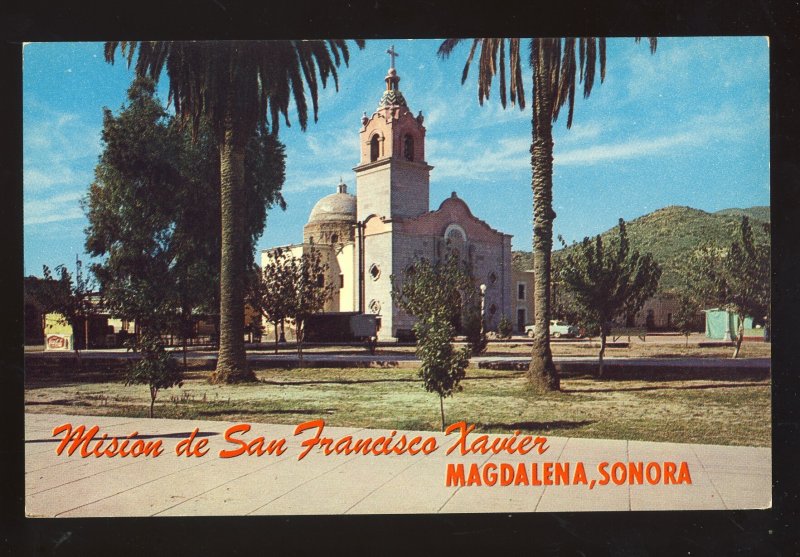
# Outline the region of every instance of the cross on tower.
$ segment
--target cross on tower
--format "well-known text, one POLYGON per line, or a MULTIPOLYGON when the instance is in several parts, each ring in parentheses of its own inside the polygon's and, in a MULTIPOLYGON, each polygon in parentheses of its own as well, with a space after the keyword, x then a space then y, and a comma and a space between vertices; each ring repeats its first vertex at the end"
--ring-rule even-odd
POLYGON ((386 52, 389 54, 391 59, 391 64, 390 66, 393 70, 395 67, 395 57, 400 55, 394 50, 394 45, 392 45, 386 52))

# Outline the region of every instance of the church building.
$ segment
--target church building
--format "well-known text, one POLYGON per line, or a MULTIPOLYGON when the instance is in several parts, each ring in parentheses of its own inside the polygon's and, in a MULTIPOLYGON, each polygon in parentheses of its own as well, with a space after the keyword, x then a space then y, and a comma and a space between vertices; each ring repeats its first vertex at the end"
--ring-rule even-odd
MULTIPOLYGON (((393 340, 410 334, 415 319, 398 309, 392 300, 390 276, 400 278, 418 259, 440 262, 453 249, 469 266, 478 286, 485 285, 484 307, 487 330, 494 330, 503 315, 513 322, 520 320, 511 266, 511 236, 495 229, 475 216, 465 202, 454 192, 432 211, 429 204, 430 176, 434 167, 426 161, 424 117, 421 112, 414 116, 399 88, 400 78, 394 66, 394 48, 391 48, 392 64, 385 78, 385 89, 374 112, 363 115, 359 132, 359 161, 355 168, 355 195, 350 194, 345 183, 338 184, 336 192, 319 200, 314 207, 304 228, 303 243, 287 247, 296 257, 312 247, 320 250, 329 269, 325 284, 336 283, 335 294, 325 308, 325 312, 358 312, 376 314, 380 319, 379 340, 393 340)), ((266 250, 261 255, 264 264, 270 250, 266 250)), ((523 322, 533 315, 521 317, 523 322)))

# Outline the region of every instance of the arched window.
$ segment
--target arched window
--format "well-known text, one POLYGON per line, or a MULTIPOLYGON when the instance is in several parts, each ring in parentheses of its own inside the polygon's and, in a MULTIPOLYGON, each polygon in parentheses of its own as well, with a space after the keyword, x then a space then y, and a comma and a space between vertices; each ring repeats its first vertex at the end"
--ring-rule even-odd
POLYGON ((370 162, 374 162, 378 159, 379 155, 379 139, 378 135, 374 135, 370 141, 370 162))
POLYGON ((414 141, 412 135, 404 135, 403 148, 404 158, 409 161, 414 161, 414 141))

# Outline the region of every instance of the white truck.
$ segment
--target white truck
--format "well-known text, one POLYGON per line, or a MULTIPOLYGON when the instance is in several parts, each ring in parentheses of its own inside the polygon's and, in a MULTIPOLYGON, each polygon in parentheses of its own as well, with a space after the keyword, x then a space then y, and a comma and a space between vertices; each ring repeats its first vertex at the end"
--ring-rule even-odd
MULTIPOLYGON (((578 327, 569 324, 563 321, 551 320, 549 329, 551 337, 555 338, 568 337, 580 337, 580 331, 578 327)), ((531 324, 526 326, 525 329, 527 336, 532 337, 534 336, 535 325, 531 324)))

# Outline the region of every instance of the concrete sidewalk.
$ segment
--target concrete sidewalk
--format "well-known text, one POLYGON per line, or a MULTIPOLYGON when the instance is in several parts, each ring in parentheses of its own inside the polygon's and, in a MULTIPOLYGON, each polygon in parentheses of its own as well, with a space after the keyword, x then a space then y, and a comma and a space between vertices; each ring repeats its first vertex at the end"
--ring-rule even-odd
MULTIPOLYGON (((294 437, 295 425, 252 424, 252 431, 236 437, 249 441, 263 435, 267 440, 286 438, 287 448, 285 454, 220 458, 219 451, 238 448, 223 437, 231 422, 122 418, 93 416, 26 414, 25 427, 26 473, 26 514, 31 517, 52 517, 330 514, 508 512, 766 508, 771 503, 771 450, 767 448, 718 446, 612 440, 547 437, 545 454, 453 454, 444 454, 459 436, 432 432, 399 432, 395 435, 434 437, 440 448, 431 454, 403 455, 324 454, 316 448, 300 461, 301 442, 313 436, 313 429, 294 437), (53 428, 65 423, 101 427, 97 439, 103 435, 126 437, 136 431, 144 441, 162 440, 164 451, 159 457, 102 457, 56 454, 61 437, 52 437, 53 428), (622 482, 602 484, 598 464, 605 461, 627 470, 627 462, 686 462, 692 484, 672 485, 622 482), (446 485, 447 464, 464 464, 466 478, 474 462, 482 473, 495 469, 517 470, 521 463, 530 481, 539 475, 540 485, 446 485), (209 453, 202 457, 177 456, 173 448, 196 428, 201 429, 198 438, 208 440, 209 453), (570 463, 569 485, 545 485, 546 462, 570 463), (579 461, 584 465, 588 481, 599 480, 593 488, 574 480, 579 461), (538 472, 532 471, 532 463, 537 463, 538 472)), ((390 431, 326 426, 322 435, 337 440, 348 434, 357 439, 391 435, 390 431)), ((471 433, 469 443, 478 438, 471 433)))

